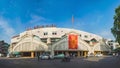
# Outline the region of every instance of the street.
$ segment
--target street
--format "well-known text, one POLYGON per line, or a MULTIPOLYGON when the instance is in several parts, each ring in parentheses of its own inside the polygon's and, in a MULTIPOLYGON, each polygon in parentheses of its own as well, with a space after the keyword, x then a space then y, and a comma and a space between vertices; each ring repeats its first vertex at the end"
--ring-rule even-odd
POLYGON ((43 60, 37 61, 37 58, 32 59, 30 58, 8 58, 0 57, 0 68, 120 68, 120 59, 116 57, 109 56, 106 56, 102 57, 97 57, 81 58, 74 58, 70 60, 72 61, 68 62, 61 62, 61 59, 47 60, 43 60))

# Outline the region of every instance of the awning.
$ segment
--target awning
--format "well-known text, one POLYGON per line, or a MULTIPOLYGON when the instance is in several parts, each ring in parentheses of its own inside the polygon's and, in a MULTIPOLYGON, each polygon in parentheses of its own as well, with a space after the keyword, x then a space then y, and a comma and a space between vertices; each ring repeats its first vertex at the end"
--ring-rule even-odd
POLYGON ((13 54, 18 55, 21 53, 19 52, 13 52, 13 54))

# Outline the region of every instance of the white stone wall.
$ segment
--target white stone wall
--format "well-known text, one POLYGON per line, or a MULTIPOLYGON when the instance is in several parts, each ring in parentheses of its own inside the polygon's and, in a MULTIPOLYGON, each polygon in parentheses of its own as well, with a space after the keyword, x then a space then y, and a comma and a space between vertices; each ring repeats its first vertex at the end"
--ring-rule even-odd
MULTIPOLYGON (((52 38, 61 38, 61 36, 65 35, 65 34, 70 32, 73 31, 79 34, 80 36, 81 34, 81 39, 86 40, 92 40, 90 39, 94 38, 99 41, 99 40, 103 38, 99 36, 94 34, 82 31, 73 29, 65 28, 61 28, 51 27, 47 27, 45 28, 41 28, 27 31, 20 33, 20 37, 18 38, 20 38, 26 34, 31 34, 39 36, 41 38, 49 38, 47 37, 52 38), (52 32, 56 32, 58 34, 56 35, 52 35, 52 32), (47 32, 48 34, 49 35, 44 35, 44 32, 47 32), (86 34, 87 38, 85 36, 86 34)), ((12 38, 11 41, 11 43, 16 42, 18 42, 20 40, 16 38, 12 38)))

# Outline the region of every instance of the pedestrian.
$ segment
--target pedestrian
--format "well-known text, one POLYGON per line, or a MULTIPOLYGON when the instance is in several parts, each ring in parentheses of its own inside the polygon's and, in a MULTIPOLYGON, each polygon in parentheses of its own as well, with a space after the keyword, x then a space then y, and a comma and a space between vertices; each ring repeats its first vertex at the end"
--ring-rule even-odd
POLYGON ((40 55, 41 54, 37 53, 37 58, 39 62, 40 59, 40 55))
POLYGON ((88 58, 87 54, 85 57, 88 58))

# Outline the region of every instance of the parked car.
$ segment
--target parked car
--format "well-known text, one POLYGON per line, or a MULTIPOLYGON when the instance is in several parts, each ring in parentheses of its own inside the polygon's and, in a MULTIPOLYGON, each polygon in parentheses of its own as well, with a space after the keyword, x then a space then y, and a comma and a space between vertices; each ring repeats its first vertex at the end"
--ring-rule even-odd
POLYGON ((49 55, 45 54, 41 55, 40 54, 40 59, 43 59, 41 60, 45 59, 49 59, 49 55))
POLYGON ((94 56, 99 57, 104 56, 101 54, 97 54, 94 56))
POLYGON ((55 55, 54 58, 55 59, 62 59, 66 56, 63 54, 57 54, 59 55, 55 55))
POLYGON ((4 55, 5 54, 1 54, 0 52, 0 57, 3 57, 4 55))

